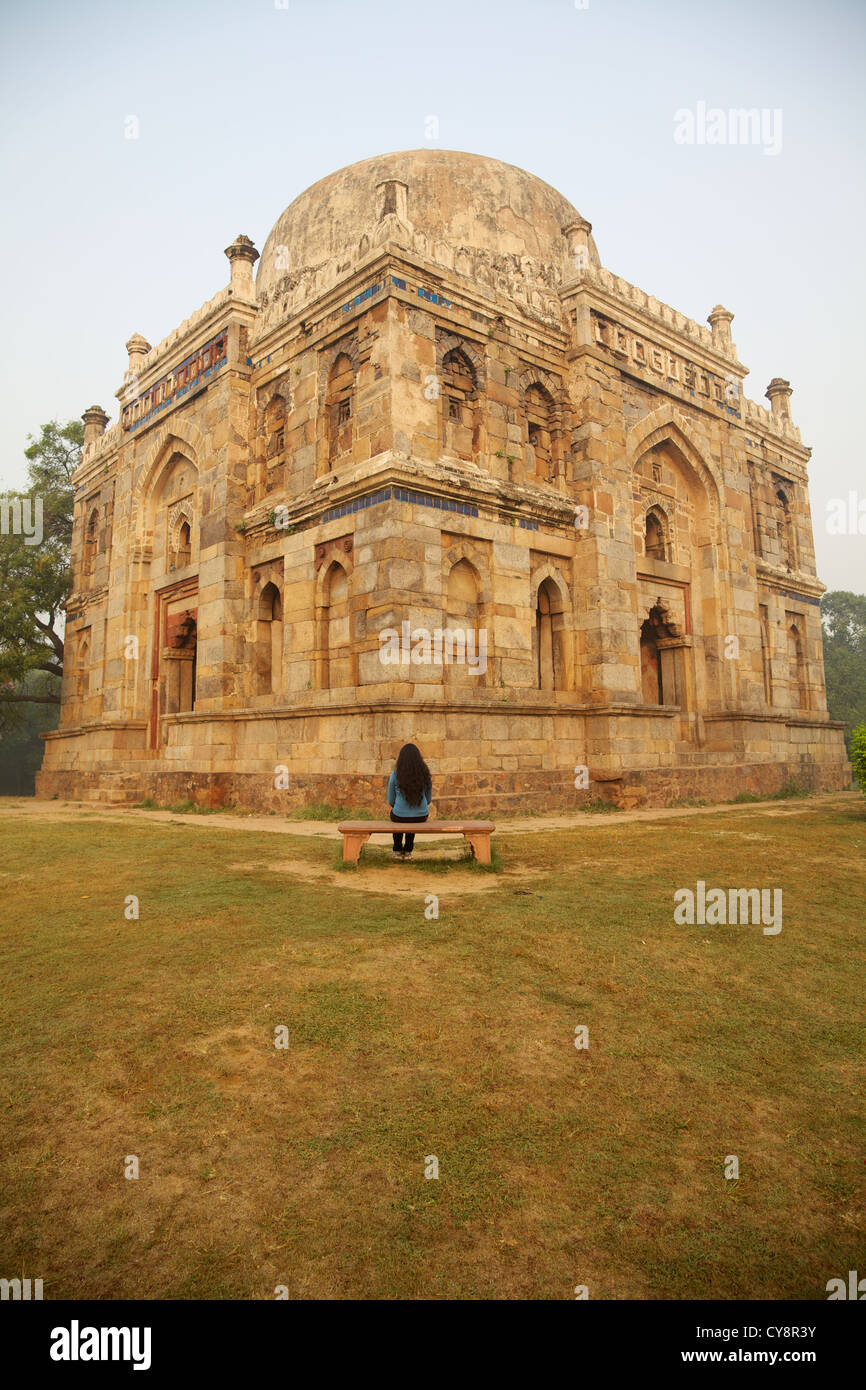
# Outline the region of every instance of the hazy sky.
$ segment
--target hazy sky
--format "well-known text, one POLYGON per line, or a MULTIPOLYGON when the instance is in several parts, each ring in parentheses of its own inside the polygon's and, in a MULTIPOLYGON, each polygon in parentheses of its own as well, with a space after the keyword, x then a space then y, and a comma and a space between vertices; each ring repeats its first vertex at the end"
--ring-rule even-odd
POLYGON ((812 449, 811 492, 819 575, 829 587, 866 591, 866 536, 826 534, 827 500, 866 492, 862 432, 864 381, 864 113, 866 6, 862 0, 592 0, 583 9, 570 0, 356 3, 342 0, 193 0, 9 3, 1 11, 4 310, 0 486, 23 483, 25 436, 51 417, 67 420, 97 402, 115 419, 127 337, 138 331, 155 344, 229 280, 223 249, 242 231, 260 248, 281 210, 305 187, 334 169, 379 152, 428 146, 480 152, 522 166, 557 187, 590 220, 604 265, 702 323, 717 301, 734 311, 733 337, 749 372, 745 392, 760 403, 773 375, 791 379, 793 416, 812 449), (768 155, 761 145, 677 144, 674 112, 708 106, 781 111, 781 149, 768 155), (126 138, 129 116, 139 121, 139 139, 126 138), (429 117, 438 119, 438 139, 428 139, 429 117))

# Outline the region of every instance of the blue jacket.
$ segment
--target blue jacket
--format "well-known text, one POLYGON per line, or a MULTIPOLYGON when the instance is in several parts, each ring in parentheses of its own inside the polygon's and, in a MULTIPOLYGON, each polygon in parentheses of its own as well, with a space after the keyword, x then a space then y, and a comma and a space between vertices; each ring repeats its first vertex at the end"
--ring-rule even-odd
POLYGON ((387 799, 395 814, 402 817, 419 818, 426 816, 429 810, 429 801, 432 796, 432 784, 428 787, 426 796, 422 791, 421 805, 412 806, 408 803, 397 785, 396 772, 392 771, 388 784, 387 799))

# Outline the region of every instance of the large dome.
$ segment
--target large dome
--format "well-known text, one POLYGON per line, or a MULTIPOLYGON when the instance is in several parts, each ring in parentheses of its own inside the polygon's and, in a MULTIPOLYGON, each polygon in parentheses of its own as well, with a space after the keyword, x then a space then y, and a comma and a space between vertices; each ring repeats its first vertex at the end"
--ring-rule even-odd
MULTIPOLYGON (((519 168, 491 158, 461 152, 423 149, 382 155, 352 164, 318 181, 293 201, 277 220, 264 246, 256 280, 259 296, 267 295, 284 276, 330 264, 336 272, 348 268, 381 240, 395 240, 449 266, 460 251, 530 259, 567 274, 571 255, 564 229, 584 220, 571 203, 547 183, 519 168)), ((598 265, 597 250, 589 237, 590 260, 598 265)))

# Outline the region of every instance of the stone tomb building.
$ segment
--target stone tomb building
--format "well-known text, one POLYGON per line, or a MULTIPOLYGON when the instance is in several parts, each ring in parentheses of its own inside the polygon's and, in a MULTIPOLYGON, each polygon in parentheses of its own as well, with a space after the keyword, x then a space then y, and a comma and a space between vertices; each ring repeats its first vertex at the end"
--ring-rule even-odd
POLYGON ((260 255, 243 235, 228 248, 231 283, 154 347, 133 335, 116 424, 97 406, 85 411, 86 441, 75 479, 73 589, 68 606, 61 726, 48 736, 38 794, 287 809, 312 800, 382 809, 386 775, 402 742, 417 741, 433 770, 439 814, 576 806, 599 795, 626 805, 777 790, 791 777, 818 789, 849 785, 841 726, 828 720, 805 448, 790 415, 788 381, 769 383, 769 410, 746 398, 728 310, 716 305, 703 327, 602 267, 589 224, 555 189, 522 170, 477 155, 425 150, 371 158, 329 176, 298 197, 278 219, 260 255))

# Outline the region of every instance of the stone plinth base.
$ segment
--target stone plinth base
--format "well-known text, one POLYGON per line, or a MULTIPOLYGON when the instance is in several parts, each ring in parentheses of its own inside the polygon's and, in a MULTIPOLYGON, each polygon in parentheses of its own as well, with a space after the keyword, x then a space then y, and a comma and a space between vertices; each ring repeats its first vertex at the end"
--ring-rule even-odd
MULTIPOLYGON (((783 763, 738 764, 724 767, 672 768, 626 773, 612 780, 591 780, 588 789, 576 790, 570 773, 541 773, 457 774, 437 779, 434 802, 438 817, 479 816, 495 811, 516 813, 529 811, 553 813, 580 809, 588 803, 603 800, 626 809, 663 806, 682 801, 729 802, 740 794, 773 795, 792 782, 811 791, 847 790, 851 785, 851 773, 846 763, 823 764, 794 760, 783 763)), ((236 807, 264 813, 285 813, 318 803, 383 814, 387 777, 308 773, 291 777, 289 788, 277 791, 257 773, 192 773, 147 771, 143 768, 116 781, 108 774, 63 771, 38 773, 36 795, 41 798, 80 799, 131 805, 149 798, 159 805, 172 805, 189 800, 203 808, 236 807)))
POLYGON ((147 726, 63 728, 45 736, 46 755, 36 783, 37 796, 133 804, 148 798, 163 806, 191 800, 206 808, 229 806, 281 814, 319 803, 382 814, 389 771, 403 742, 416 742, 432 768, 437 815, 483 817, 494 811, 571 811, 599 798, 624 807, 663 806, 679 800, 732 801, 739 793, 773 794, 792 781, 809 790, 842 790, 851 786, 851 769, 845 755, 841 726, 811 715, 734 713, 710 716, 685 739, 676 709, 649 706, 590 708, 539 702, 537 694, 532 704, 490 699, 448 708, 424 702, 378 706, 340 703, 323 696, 303 707, 182 714, 162 721, 160 749, 149 749, 147 726))

